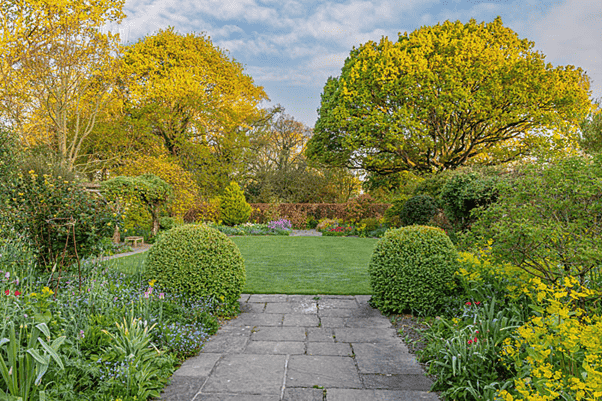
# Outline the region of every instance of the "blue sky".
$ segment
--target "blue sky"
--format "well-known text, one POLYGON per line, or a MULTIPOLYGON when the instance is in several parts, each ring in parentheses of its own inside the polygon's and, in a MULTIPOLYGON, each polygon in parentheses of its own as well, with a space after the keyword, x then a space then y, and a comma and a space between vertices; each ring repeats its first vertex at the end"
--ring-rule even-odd
POLYGON ((246 73, 253 77, 256 84, 263 86, 272 102, 265 105, 281 104, 290 115, 312 127, 316 121, 323 86, 329 76, 338 76, 345 59, 352 48, 370 40, 378 41, 384 35, 395 41, 399 32, 412 31, 426 25, 433 25, 446 20, 460 20, 466 23, 470 18, 488 22, 500 15, 505 25, 517 32, 520 37, 534 41, 536 49, 542 51, 553 65, 573 64, 586 70, 592 81, 592 98, 602 97, 602 0, 520 0, 516 1, 494 0, 384 0, 378 1, 344 0, 334 1, 304 0, 126 0, 125 11, 127 17, 118 29, 123 41, 127 43, 171 25, 179 32, 203 32, 212 38, 213 43, 228 51, 231 57, 244 65, 246 73))

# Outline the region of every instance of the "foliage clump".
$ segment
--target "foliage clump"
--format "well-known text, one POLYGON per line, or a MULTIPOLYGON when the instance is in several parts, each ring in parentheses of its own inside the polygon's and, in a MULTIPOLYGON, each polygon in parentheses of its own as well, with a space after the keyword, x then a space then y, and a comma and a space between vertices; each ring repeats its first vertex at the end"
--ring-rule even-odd
POLYGON ((368 268, 373 295, 371 301, 372 305, 378 308, 384 313, 400 313, 410 311, 421 313, 432 313, 438 309, 444 299, 443 295, 449 292, 450 287, 454 281, 454 274, 457 268, 457 252, 453 244, 441 229, 433 227, 415 225, 387 231, 375 248, 368 268))
POLYGON ((159 156, 143 156, 133 161, 118 169, 119 175, 132 176, 138 176, 142 175, 146 172, 150 171, 170 185, 173 190, 173 194, 165 206, 171 216, 182 219, 186 212, 194 206, 200 190, 194 179, 193 174, 185 169, 175 160, 169 158, 164 154, 159 156))
POLYGON ((119 217, 106 202, 86 191, 82 186, 59 175, 46 174, 32 169, 20 174, 10 185, 6 207, 13 218, 14 228, 21 233, 31 242, 39 268, 68 266, 99 251, 100 244, 103 238, 111 235, 119 217))
POLYGON ((479 219, 473 227, 473 232, 491 247, 491 253, 495 260, 513 264, 523 269, 528 273, 552 283, 565 276, 577 276, 582 284, 590 271, 599 269, 602 264, 602 174, 602 154, 591 157, 570 157, 551 163, 538 162, 515 168, 514 176, 497 185, 498 197, 496 202, 479 213, 479 219))
POLYGON ((133 205, 134 213, 136 210, 136 204, 144 206, 152 219, 152 234, 157 235, 160 225, 159 219, 162 206, 169 201, 172 194, 172 187, 162 179, 153 174, 145 174, 137 177, 119 176, 103 182, 101 188, 103 192, 110 200, 121 204, 122 208, 128 208, 133 205))
POLYGON ((202 224, 200 225, 184 225, 173 229, 161 235, 149 252, 147 260, 147 274, 150 280, 156 280, 156 285, 167 290, 215 300, 222 305, 224 314, 232 314, 238 311, 238 300, 246 281, 246 273, 243 259, 237 246, 224 234, 215 229, 202 224))
POLYGON ((406 226, 411 225, 425 225, 435 216, 437 209, 435 200, 431 196, 425 195, 417 195, 407 200, 403 205, 400 211, 400 220, 402 224, 406 226))
POLYGON ((252 208, 246 200, 244 194, 239 185, 235 182, 231 182, 229 186, 225 188, 224 192, 220 198, 220 217, 224 224, 229 225, 235 225, 247 222, 252 212, 252 208))
POLYGON ((448 21, 401 34, 394 42, 385 37, 378 42, 370 41, 352 50, 338 77, 329 78, 324 87, 314 134, 307 145, 306 155, 310 160, 334 166, 351 166, 384 176, 406 170, 426 172, 448 170, 473 162, 493 164, 521 158, 538 150, 554 155, 560 150, 576 145, 569 132, 579 124, 591 108, 588 92, 589 79, 583 70, 570 65, 554 67, 547 63, 543 54, 533 50, 535 43, 520 38, 498 18, 489 23, 478 23, 473 19, 466 23, 448 21))
POLYGON ((493 176, 488 176, 475 172, 463 172, 454 175, 446 181, 441 190, 441 200, 447 217, 456 228, 463 229, 469 228, 475 219, 471 215, 472 210, 478 207, 483 207, 493 203, 497 197, 497 192, 496 187, 498 180, 493 176))

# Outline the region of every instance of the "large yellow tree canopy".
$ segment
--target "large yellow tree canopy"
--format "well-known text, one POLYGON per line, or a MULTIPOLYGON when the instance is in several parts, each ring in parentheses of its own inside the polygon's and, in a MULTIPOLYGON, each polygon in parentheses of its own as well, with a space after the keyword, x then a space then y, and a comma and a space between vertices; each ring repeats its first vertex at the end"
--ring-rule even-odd
POLYGON ((591 107, 589 96, 589 80, 584 71, 571 65, 555 67, 545 62, 544 55, 533 50, 534 44, 504 26, 499 17, 490 23, 478 23, 473 20, 465 24, 458 21, 423 27, 411 33, 400 34, 397 43, 384 38, 379 43, 369 42, 351 51, 339 77, 329 79, 324 88, 318 120, 307 153, 310 158, 333 165, 364 169, 377 174, 388 174, 406 170, 433 171, 449 169, 475 161, 494 163, 514 159, 537 149, 563 151, 575 145, 574 131, 591 107))
POLYGON ((77 161, 83 144, 93 128, 97 117, 108 100, 113 58, 119 46, 118 36, 104 31, 103 27, 109 22, 120 22, 125 16, 122 11, 125 0, 3 0, 0 5, 0 119, 17 133, 26 145, 48 144, 60 154, 71 170, 77 161))
POLYGON ((135 110, 148 121, 154 134, 162 138, 168 151, 175 155, 190 142, 210 147, 217 151, 220 146, 227 146, 236 140, 235 133, 257 114, 259 102, 267 98, 263 88, 255 85, 251 77, 245 74, 241 65, 228 57, 226 53, 213 45, 208 36, 192 33, 181 35, 171 28, 143 38, 136 43, 126 48, 122 60, 122 80, 129 107, 135 110))

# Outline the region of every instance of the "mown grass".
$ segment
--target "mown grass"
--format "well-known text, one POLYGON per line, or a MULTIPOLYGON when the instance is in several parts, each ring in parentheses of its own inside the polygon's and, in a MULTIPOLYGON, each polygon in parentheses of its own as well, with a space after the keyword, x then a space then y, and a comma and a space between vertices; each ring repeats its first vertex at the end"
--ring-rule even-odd
MULTIPOLYGON (((247 283, 243 291, 249 293, 320 294, 348 295, 371 294, 367 269, 374 246, 378 240, 352 237, 295 237, 273 236, 250 236, 246 237, 231 237, 239 248, 245 260, 247 283)), ((115 267, 125 272, 132 273, 143 270, 146 252, 127 257, 119 258, 106 263, 115 263, 115 267)))

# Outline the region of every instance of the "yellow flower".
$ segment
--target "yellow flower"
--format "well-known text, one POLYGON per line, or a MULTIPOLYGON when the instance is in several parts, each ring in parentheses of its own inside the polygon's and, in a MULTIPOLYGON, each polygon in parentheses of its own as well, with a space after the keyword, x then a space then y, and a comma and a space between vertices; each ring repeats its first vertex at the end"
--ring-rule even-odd
POLYGON ((152 279, 154 280, 149 281, 149 286, 152 287, 153 287, 157 280, 156 279, 152 279))
POLYGON ((45 295, 51 295, 55 293, 47 286, 42 289, 42 294, 45 295))

